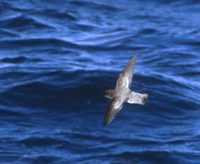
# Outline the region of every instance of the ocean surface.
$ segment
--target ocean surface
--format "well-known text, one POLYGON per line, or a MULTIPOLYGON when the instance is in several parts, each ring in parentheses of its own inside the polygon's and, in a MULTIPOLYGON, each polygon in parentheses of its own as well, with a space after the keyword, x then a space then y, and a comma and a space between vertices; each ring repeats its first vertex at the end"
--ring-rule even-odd
POLYGON ((88 164, 103 163, 130 164, 134 163, 141 164, 164 163, 168 164, 175 163, 200 163, 200 2, 196 0, 154 0, 150 1, 146 0, 135 1, 123 0, 42 0, 0 0, 0 164, 19 164, 23 163, 44 164, 50 163, 61 164, 73 163, 88 164), (126 104, 113 122, 107 127, 102 126, 104 114, 111 101, 104 97, 105 90, 114 87, 119 74, 131 58, 137 53, 138 57, 135 72, 131 89, 138 92, 150 94, 146 106, 126 104))

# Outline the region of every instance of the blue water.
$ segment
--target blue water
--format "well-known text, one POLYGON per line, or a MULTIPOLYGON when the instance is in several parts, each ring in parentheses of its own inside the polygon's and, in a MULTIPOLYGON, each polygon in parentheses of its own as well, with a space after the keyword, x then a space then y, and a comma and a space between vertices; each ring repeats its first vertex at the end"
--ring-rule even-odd
POLYGON ((38 164, 57 163, 136 163, 140 164, 155 163, 200 163, 200 20, 200 3, 196 1, 145 0, 139 1, 117 0, 88 0, 84 1, 62 0, 18 0, 14 1, 0 0, 0 163, 34 163, 38 164), (104 113, 111 101, 104 98, 105 90, 114 86, 119 74, 134 54, 138 54, 138 58, 133 83, 131 87, 134 91, 149 93, 149 100, 145 106, 133 105, 126 104, 115 120, 107 128, 102 126, 104 113))

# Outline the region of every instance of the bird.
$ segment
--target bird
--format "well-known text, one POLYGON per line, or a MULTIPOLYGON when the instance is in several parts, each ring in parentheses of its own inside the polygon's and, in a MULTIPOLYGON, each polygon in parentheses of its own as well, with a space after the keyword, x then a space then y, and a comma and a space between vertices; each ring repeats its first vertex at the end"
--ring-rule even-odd
POLYGON ((115 89, 110 89, 106 90, 105 97, 112 100, 112 102, 107 109, 104 116, 104 120, 103 122, 104 126, 106 126, 110 124, 115 118, 116 116, 123 107, 123 106, 125 103, 134 104, 138 104, 143 105, 147 102, 148 96, 148 94, 146 93, 139 93, 135 92, 130 89, 132 81, 133 73, 135 68, 137 57, 137 55, 135 55, 130 61, 122 72, 119 76, 116 83, 115 89))

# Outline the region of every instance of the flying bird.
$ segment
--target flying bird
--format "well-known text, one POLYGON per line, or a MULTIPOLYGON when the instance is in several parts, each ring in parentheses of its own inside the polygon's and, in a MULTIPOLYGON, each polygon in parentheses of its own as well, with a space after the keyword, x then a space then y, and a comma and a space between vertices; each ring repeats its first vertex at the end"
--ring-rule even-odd
POLYGON ((115 89, 110 89, 106 90, 106 92, 105 97, 112 100, 112 102, 109 107, 106 111, 104 118, 104 124, 105 126, 110 124, 122 108, 125 103, 136 104, 144 105, 146 102, 148 98, 148 94, 145 93, 145 94, 138 93, 131 91, 130 87, 132 82, 133 72, 135 67, 137 56, 134 56, 130 61, 122 73, 120 73, 119 77, 116 83, 115 89))

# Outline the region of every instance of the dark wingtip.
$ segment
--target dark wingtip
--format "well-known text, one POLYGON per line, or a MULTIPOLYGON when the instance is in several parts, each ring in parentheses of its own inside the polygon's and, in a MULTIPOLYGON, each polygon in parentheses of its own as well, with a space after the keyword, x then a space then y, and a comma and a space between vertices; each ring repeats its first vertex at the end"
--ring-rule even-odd
POLYGON ((106 127, 113 121, 110 121, 105 118, 104 117, 103 126, 106 127))
POLYGON ((102 126, 107 127, 108 123, 107 125, 104 121, 103 124, 104 125, 102 126))
POLYGON ((137 60, 138 56, 138 54, 136 54, 135 56, 134 54, 133 60, 137 60))
POLYGON ((103 126, 106 127, 107 127, 107 125, 104 121, 103 123, 103 126))
POLYGON ((143 104, 146 104, 148 100, 148 95, 147 93, 143 99, 143 104))
POLYGON ((109 122, 108 122, 105 120, 104 119, 103 126, 106 127, 109 125, 109 122))

